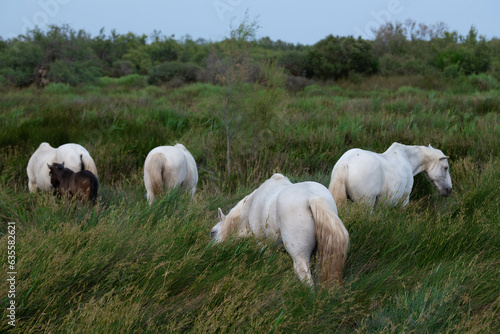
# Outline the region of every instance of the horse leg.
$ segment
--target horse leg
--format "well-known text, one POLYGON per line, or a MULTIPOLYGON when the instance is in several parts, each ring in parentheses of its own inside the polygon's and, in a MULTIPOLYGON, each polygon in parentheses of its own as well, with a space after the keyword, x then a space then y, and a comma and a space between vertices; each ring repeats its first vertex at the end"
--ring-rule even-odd
POLYGON ((37 189, 38 189, 37 185, 35 181, 30 180, 28 184, 29 190, 32 193, 36 193, 37 189))
POLYGON ((150 206, 154 202, 155 198, 153 185, 151 179, 149 175, 150 174, 146 172, 144 176, 144 182, 147 193, 146 194, 146 198, 150 206))
MULTIPOLYGON (((313 233, 312 238, 308 238, 302 235, 302 241, 297 234, 293 233, 290 235, 282 235, 283 239, 283 243, 287 252, 291 257, 293 261, 293 266, 296 273, 300 281, 301 281, 308 285, 312 286, 313 282, 310 269, 310 258, 313 250, 315 246, 315 239, 313 233), (307 242, 308 239, 312 239, 312 242, 307 242)), ((307 231, 305 234, 308 235, 307 231)), ((305 231, 301 231, 302 233, 305 231)))
POLYGON ((292 257, 294 269, 300 281, 310 286, 313 286, 313 283, 311 273, 309 267, 309 258, 303 256, 299 254, 295 255, 297 256, 292 257))

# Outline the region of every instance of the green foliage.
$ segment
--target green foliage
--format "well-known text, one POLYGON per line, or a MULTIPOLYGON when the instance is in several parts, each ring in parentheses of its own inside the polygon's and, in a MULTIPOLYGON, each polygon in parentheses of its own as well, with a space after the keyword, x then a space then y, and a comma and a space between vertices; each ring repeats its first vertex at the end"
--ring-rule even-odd
POLYGON ((348 77, 349 72, 355 72, 363 74, 370 74, 375 72, 377 68, 376 60, 373 55, 370 43, 360 38, 356 39, 352 36, 348 37, 335 37, 331 35, 315 44, 310 50, 308 54, 308 58, 311 72, 310 76, 322 79, 336 79, 348 77))
POLYGON ((438 53, 435 62, 436 66, 440 69, 449 73, 458 68, 459 72, 466 75, 482 73, 488 71, 491 63, 490 51, 487 43, 484 38, 477 40, 477 32, 473 26, 466 37, 461 37, 464 41, 460 44, 454 43, 448 45, 445 49, 438 53))
POLYGON ((71 87, 69 84, 65 83, 51 83, 45 87, 45 91, 48 93, 59 93, 64 94, 70 92, 71 88, 71 87))
POLYGON ((43 49, 38 45, 30 41, 30 40, 27 36, 26 38, 9 41, 8 46, 0 51, 0 74, 5 82, 13 86, 22 87, 30 85, 34 80, 34 73, 36 68, 41 62, 43 58, 43 49))
POLYGON ((279 54, 277 58, 277 63, 285 69, 290 75, 295 76, 302 77, 306 76, 309 71, 310 71, 308 67, 309 65, 307 52, 301 51, 291 50, 293 51, 285 51, 279 54))
POLYGON ((90 61, 78 62, 68 62, 57 60, 51 64, 48 76, 49 82, 55 82, 66 83, 73 86, 84 83, 95 83, 101 75, 101 70, 95 64, 90 61))
POLYGON ((492 77, 486 74, 482 73, 481 74, 477 74, 469 76, 468 80, 469 80, 471 84, 475 86, 479 91, 486 91, 494 89, 498 89, 499 87, 498 81, 496 80, 492 77))
POLYGON ((178 60, 180 51, 180 47, 176 41, 172 38, 165 38, 161 40, 157 37, 156 40, 149 46, 148 51, 151 57, 153 64, 157 64, 167 62, 173 62, 178 60))
POLYGON ((132 89, 138 89, 146 87, 146 77, 136 74, 130 74, 132 75, 123 76, 119 78, 101 77, 99 81, 100 85, 109 88, 116 90, 117 89, 129 90, 132 89))
POLYGON ((151 68, 148 74, 147 80, 148 84, 159 85, 170 81, 174 79, 179 79, 182 83, 187 82, 195 82, 199 68, 196 64, 192 63, 170 62, 165 62, 151 68))
MULTIPOLYGON (((166 77, 172 77, 171 72, 186 72, 175 76, 170 86, 178 86, 187 81, 218 82, 217 76, 228 69, 228 50, 245 47, 245 59, 232 59, 233 63, 245 64, 248 69, 244 82, 258 82, 260 63, 271 61, 285 69, 288 75, 287 86, 291 91, 299 91, 314 81, 343 80, 347 78, 356 83, 366 79, 367 75, 380 74, 387 76, 400 75, 417 75, 434 76, 441 72, 444 79, 453 79, 474 74, 487 73, 499 81, 500 75, 500 44, 497 39, 485 40, 473 26, 466 36, 459 35, 456 31, 450 31, 443 22, 429 26, 409 20, 403 22, 387 23, 378 28, 374 41, 344 37, 329 36, 312 46, 288 43, 280 40, 274 41, 267 37, 256 39, 257 24, 250 23, 248 17, 237 26, 233 27, 227 39, 216 42, 208 42, 202 39, 194 40, 188 35, 178 40, 155 31, 149 36, 130 33, 122 35, 113 30, 106 35, 103 28, 95 38, 82 30, 76 31, 66 25, 49 27, 48 31, 32 30, 23 36, 0 42, 0 85, 24 87, 32 85, 43 87, 52 81, 68 83, 72 85, 95 84, 97 76, 119 77, 133 74, 163 76, 160 72, 168 72, 166 77), (196 76, 191 75, 195 65, 199 67, 196 76)), ((173 79, 151 78, 156 84, 173 79)))
POLYGON ((135 73, 136 71, 136 66, 132 61, 128 60, 118 60, 114 62, 113 63, 112 68, 114 77, 118 77, 130 75, 135 73))

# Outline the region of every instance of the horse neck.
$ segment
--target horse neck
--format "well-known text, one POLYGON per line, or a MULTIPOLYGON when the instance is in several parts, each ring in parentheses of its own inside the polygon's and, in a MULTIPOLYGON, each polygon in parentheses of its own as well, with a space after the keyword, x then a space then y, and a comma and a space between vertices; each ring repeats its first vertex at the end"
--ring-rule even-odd
POLYGON ((413 177, 421 172, 428 170, 429 167, 432 162, 432 154, 428 147, 422 146, 411 146, 401 145, 402 150, 404 151, 408 159, 408 161, 411 167, 413 172, 413 177))

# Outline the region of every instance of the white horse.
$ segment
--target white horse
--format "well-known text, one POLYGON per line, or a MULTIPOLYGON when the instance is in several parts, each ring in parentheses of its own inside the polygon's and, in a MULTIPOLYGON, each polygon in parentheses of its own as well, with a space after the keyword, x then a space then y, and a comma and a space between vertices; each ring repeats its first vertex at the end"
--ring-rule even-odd
POLYGON ((316 246, 318 251, 317 266, 320 271, 320 283, 329 283, 336 279, 341 285, 342 279, 342 274, 349 242, 349 234, 337 214, 337 209, 334 201, 327 188, 317 182, 305 182, 293 184, 287 178, 280 174, 275 174, 258 188, 239 202, 226 216, 218 208, 219 223, 212 228, 211 237, 217 243, 227 239, 232 234, 240 237, 253 236, 259 238, 263 237, 283 243, 286 250, 293 260, 294 269, 299 279, 309 285, 313 285, 309 265, 310 257, 316 246))
POLYGON ((30 192, 36 192, 38 188, 43 191, 51 190, 51 179, 49 175, 49 169, 48 165, 52 165, 54 163, 64 163, 65 167, 77 172, 84 170, 88 170, 94 174, 97 178, 97 169, 94 161, 87 150, 80 145, 71 143, 62 145, 57 148, 54 148, 49 144, 43 141, 38 148, 33 154, 28 162, 27 171, 29 181, 28 186, 30 192))
POLYGON ((329 189, 339 207, 347 200, 347 195, 353 201, 363 201, 372 206, 383 204, 389 206, 394 206, 401 202, 404 206, 409 202, 409 198, 414 182, 414 176, 423 171, 426 176, 437 188, 441 196, 450 196, 452 191, 452 183, 449 172, 448 157, 441 151, 430 146, 413 146, 393 143, 386 152, 381 154, 359 149, 352 149, 343 154, 333 168, 329 189))
POLYGON ((198 173, 196 163, 193 157, 183 144, 177 144, 174 146, 163 146, 157 147, 150 151, 145 161, 144 170, 144 181, 147 192, 147 197, 150 206, 155 199, 165 188, 170 189, 177 187, 190 192, 192 198, 195 192, 198 181, 198 173))

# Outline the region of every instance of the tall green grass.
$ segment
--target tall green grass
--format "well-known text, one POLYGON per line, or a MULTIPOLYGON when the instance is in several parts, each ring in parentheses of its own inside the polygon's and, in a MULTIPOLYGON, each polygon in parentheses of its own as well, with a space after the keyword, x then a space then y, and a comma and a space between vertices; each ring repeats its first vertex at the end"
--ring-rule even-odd
POLYGON ((264 89, 250 85, 241 105, 248 121, 237 129, 232 158, 234 176, 228 178, 225 173, 225 137, 218 114, 222 92, 220 87, 197 83, 177 89, 144 86, 140 77, 127 80, 102 79, 97 87, 56 87, 43 91, 32 89, 6 91, 0 98, 0 221, 2 281, 7 281, 7 221, 16 222, 17 283, 16 288, 16 328, 7 325, 5 283, 0 298, 3 311, 0 331, 100 333, 137 332, 443 332, 498 332, 499 309, 500 206, 500 129, 498 117, 500 95, 497 89, 460 95, 448 87, 431 90, 422 85, 410 86, 409 80, 397 79, 401 86, 383 79, 373 85, 341 83, 337 86, 312 86, 294 95, 279 91, 271 100, 264 89), (342 153, 354 146, 383 152, 394 140, 405 144, 432 145, 450 155, 454 194, 443 199, 422 175, 418 176, 407 207, 369 209, 353 203, 339 211, 351 239, 342 288, 306 288, 296 279, 288 253, 269 242, 247 239, 212 245, 209 238, 210 229, 217 221, 217 207, 226 212, 274 172, 282 172, 294 182, 313 180, 328 186, 331 169, 342 153), (49 194, 28 194, 26 167, 29 158, 42 140, 56 146, 70 141, 84 144, 96 161, 100 179, 100 203, 94 208, 58 200, 49 194), (153 147, 181 142, 192 152, 199 166, 200 180, 194 200, 176 190, 166 194, 150 207, 146 201, 142 178, 144 158, 153 147))

